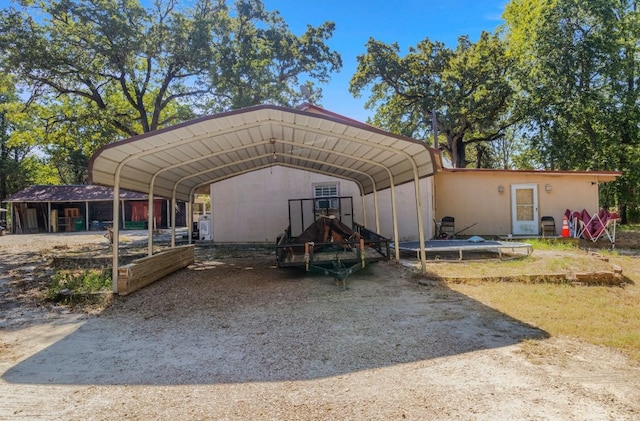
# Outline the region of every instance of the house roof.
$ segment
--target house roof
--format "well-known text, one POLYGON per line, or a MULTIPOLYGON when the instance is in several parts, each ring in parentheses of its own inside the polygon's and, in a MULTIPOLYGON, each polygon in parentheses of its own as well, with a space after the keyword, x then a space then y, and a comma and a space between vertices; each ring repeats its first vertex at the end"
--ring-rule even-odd
MULTIPOLYGON (((113 200, 113 188, 95 185, 35 185, 26 188, 4 200, 7 202, 74 202, 97 201, 109 201, 113 200)), ((148 196, 141 193, 131 191, 121 190, 119 196, 122 200, 145 200, 148 196)))
POLYGON ((489 169, 467 168, 443 168, 442 173, 470 173, 483 174, 494 173, 508 176, 511 174, 536 175, 551 176, 566 176, 587 177, 592 178, 600 182, 610 182, 615 180, 622 175, 622 172, 616 171, 584 171, 562 170, 531 170, 509 169, 489 169))
POLYGON ((354 181, 364 194, 412 181, 417 177, 432 176, 435 172, 440 152, 416 140, 386 132, 368 125, 308 104, 301 110, 268 105, 257 106, 208 116, 104 146, 92 156, 89 167, 89 176, 92 183, 108 186, 115 186, 141 192, 150 192, 165 197, 173 197, 174 190, 177 199, 186 201, 197 187, 274 165, 295 168, 354 181))

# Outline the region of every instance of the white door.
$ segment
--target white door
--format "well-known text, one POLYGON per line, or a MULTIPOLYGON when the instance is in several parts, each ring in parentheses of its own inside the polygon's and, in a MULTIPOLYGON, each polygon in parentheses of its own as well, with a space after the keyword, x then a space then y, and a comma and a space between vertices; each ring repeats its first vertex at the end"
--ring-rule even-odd
POLYGON ((512 214, 512 233, 515 235, 539 235, 537 184, 522 184, 511 186, 512 214))
POLYGON ((211 241, 212 238, 211 233, 211 221, 208 215, 200 215, 198 222, 199 240, 211 241))

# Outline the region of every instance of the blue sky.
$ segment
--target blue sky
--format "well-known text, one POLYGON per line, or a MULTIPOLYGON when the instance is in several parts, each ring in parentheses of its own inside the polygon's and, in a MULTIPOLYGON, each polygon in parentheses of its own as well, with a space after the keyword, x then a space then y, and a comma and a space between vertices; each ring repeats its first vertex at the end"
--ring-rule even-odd
POLYGON ((441 41, 454 48, 460 35, 468 35, 475 41, 482 30, 493 31, 501 22, 501 15, 508 0, 361 0, 325 0, 321 1, 263 0, 266 9, 279 11, 295 34, 303 33, 307 24, 316 26, 326 21, 333 21, 337 24, 334 35, 327 43, 342 55, 343 67, 340 73, 334 74, 329 85, 322 85, 323 93, 322 106, 329 110, 363 122, 373 113, 364 109, 365 96, 356 100, 348 91, 349 81, 355 72, 357 65, 356 57, 365 52, 365 44, 370 37, 388 43, 398 42, 403 51, 427 37, 433 41, 441 41))

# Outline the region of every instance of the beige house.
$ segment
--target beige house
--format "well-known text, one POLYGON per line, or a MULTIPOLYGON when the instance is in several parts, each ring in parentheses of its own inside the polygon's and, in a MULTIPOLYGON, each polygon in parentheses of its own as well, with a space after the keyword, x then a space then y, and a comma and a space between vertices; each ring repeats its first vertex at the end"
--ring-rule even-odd
MULTIPOLYGON (((528 171, 514 170, 464 169, 444 168, 438 163, 438 171, 432 176, 421 179, 420 193, 423 210, 422 218, 427 239, 437 236, 436 222, 447 216, 455 217, 455 230, 466 236, 501 236, 514 235, 534 236, 540 233, 540 219, 544 216, 553 216, 559 235, 562 227, 562 218, 566 210, 577 211, 584 209, 593 214, 599 210, 599 185, 615 180, 620 174, 612 172, 528 171)), ((393 225, 390 189, 378 192, 379 214, 377 222, 372 194, 364 195, 364 206, 357 186, 351 181, 304 171, 275 166, 218 182, 210 186, 212 209, 212 241, 217 242, 273 242, 288 225, 288 199, 316 197, 318 187, 331 186, 336 195, 353 197, 353 220, 375 230, 387 238, 393 238, 393 225)), ((414 184, 410 182, 396 187, 396 204, 398 216, 399 241, 418 240, 414 184)))
MULTIPOLYGON (((436 150, 432 149, 435 155, 433 162, 435 174, 420 179, 420 202, 422 206, 422 221, 427 239, 438 235, 436 223, 446 216, 455 217, 455 231, 465 236, 539 235, 540 219, 544 216, 553 216, 559 235, 565 210, 597 212, 599 208, 599 184, 613 181, 622 174, 616 172, 534 171, 512 170, 464 169, 445 168, 436 150)), ((224 243, 243 242, 274 242, 288 225, 288 199, 314 198, 328 187, 333 195, 353 197, 353 221, 360 223, 388 238, 394 238, 392 201, 390 188, 378 191, 377 208, 372 192, 361 197, 357 184, 351 181, 307 171, 278 166, 276 161, 273 166, 211 184, 211 241, 224 243)), ((418 223, 416 217, 416 200, 414 182, 410 182, 394 187, 399 241, 418 241, 418 223)), ((306 111, 348 121, 354 121, 314 106, 307 106, 306 111)))
POLYGON ((498 236, 509 235, 538 235, 541 216, 552 216, 560 228, 565 210, 597 212, 600 184, 616 180, 620 172, 520 171, 460 169, 444 168, 439 151, 415 140, 393 134, 309 104, 297 109, 268 106, 260 106, 209 116, 106 146, 91 159, 90 174, 94 183, 148 193, 193 204, 192 215, 199 214, 195 193, 208 189, 210 194, 210 212, 205 221, 207 239, 219 243, 273 242, 289 225, 289 200, 335 196, 345 196, 353 199, 348 209, 343 211, 349 222, 356 222, 394 241, 409 241, 434 238, 438 234, 436 222, 445 216, 455 217, 455 230, 464 235, 498 236))
POLYGON ((585 209, 592 214, 599 210, 599 186, 603 183, 613 181, 621 174, 612 172, 531 171, 509 170, 464 169, 441 169, 435 176, 435 202, 434 219, 439 220, 445 216, 454 216, 457 231, 469 227, 461 235, 539 235, 540 219, 544 216, 553 216, 559 235, 562 225, 562 219, 566 210, 577 211, 585 209))

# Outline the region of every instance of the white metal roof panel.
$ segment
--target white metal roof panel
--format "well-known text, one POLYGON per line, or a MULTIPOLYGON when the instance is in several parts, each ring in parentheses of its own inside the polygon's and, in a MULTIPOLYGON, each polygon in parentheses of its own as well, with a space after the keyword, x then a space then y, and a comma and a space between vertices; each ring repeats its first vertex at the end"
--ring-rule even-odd
POLYGON ((148 193, 153 182, 153 194, 170 198, 175 188, 177 200, 188 200, 193 189, 208 182, 224 179, 269 166, 282 165, 335 176, 355 181, 367 193, 414 180, 414 168, 420 178, 435 174, 434 155, 438 152, 419 141, 385 132, 371 126, 313 107, 315 112, 304 111, 274 106, 258 106, 201 118, 111 144, 100 149, 91 159, 89 171, 91 182, 99 185, 114 186, 118 176, 121 188, 148 193))

